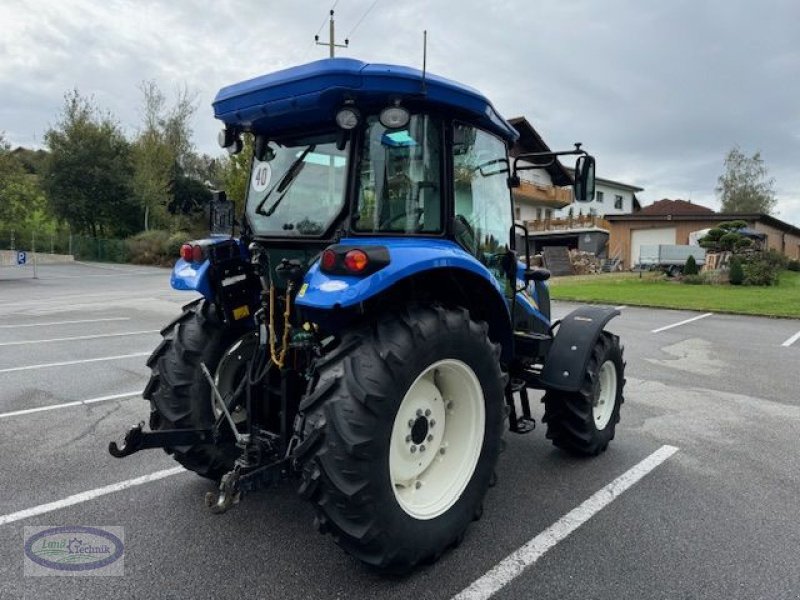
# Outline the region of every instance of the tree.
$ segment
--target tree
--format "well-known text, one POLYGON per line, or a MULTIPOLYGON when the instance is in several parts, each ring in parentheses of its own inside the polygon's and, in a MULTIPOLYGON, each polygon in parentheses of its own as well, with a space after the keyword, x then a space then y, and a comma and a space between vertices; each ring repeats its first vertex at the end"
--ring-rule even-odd
POLYGON ((689 255, 686 261, 683 271, 683 275, 698 275, 699 271, 698 272, 698 267, 695 259, 693 255, 689 255))
POLYGON ((0 132, 0 229, 17 230, 15 231, 28 230, 37 226, 44 229, 45 225, 50 226, 51 217, 47 213, 46 203, 36 175, 29 172, 25 164, 19 157, 20 153, 12 150, 0 132))
POLYGON ((725 172, 718 179, 718 184, 716 191, 722 203, 721 213, 759 213, 772 214, 777 201, 774 190, 774 178, 770 178, 764 161, 759 152, 748 158, 736 145, 728 153, 724 161, 725 172))
POLYGON ((64 106, 58 123, 46 132, 44 137, 49 153, 44 163, 42 186, 50 206, 57 218, 68 221, 73 231, 99 236, 122 236, 136 230, 137 206, 132 191, 133 170, 130 145, 109 113, 101 114, 91 99, 82 96, 75 90, 66 94, 64 106))
POLYGON ((250 179, 250 168, 253 151, 253 139, 251 135, 245 134, 243 139, 244 145, 242 152, 221 159, 220 164, 221 179, 228 198, 234 202, 237 219, 243 212, 250 179))

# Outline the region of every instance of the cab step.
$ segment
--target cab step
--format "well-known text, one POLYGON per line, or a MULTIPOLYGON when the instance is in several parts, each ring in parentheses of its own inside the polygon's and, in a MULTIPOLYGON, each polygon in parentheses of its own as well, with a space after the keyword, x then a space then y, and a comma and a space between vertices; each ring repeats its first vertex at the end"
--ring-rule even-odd
POLYGON ((529 433, 535 429, 536 423, 531 414, 530 402, 525 381, 521 379, 512 378, 506 388, 505 394, 507 404, 509 408, 509 430, 514 433, 521 434, 529 433), (522 412, 521 417, 517 412, 514 396, 515 393, 519 393, 522 412))

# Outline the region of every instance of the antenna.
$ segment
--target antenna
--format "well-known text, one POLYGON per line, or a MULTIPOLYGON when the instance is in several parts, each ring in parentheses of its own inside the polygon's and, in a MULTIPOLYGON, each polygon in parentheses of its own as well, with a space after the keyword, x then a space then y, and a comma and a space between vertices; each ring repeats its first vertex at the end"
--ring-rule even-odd
POLYGON ((427 46, 427 30, 423 30, 423 57, 422 80, 422 93, 425 94, 427 93, 426 86, 426 68, 427 46))
POLYGON ((315 41, 317 45, 325 45, 329 46, 330 58, 334 58, 335 54, 335 48, 347 48, 349 44, 349 39, 345 39, 343 44, 335 44, 335 37, 334 12, 335 10, 331 9, 329 19, 329 40, 326 42, 319 42, 319 35, 315 35, 315 41))

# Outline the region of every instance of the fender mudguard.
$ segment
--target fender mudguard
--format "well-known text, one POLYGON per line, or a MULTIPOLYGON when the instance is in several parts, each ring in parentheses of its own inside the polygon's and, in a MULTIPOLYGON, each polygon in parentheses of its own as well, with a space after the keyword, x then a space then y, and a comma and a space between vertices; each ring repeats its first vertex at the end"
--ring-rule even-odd
POLYGON ((370 246, 382 246, 388 250, 390 260, 386 266, 368 276, 360 277, 356 276, 327 274, 321 271, 319 261, 315 262, 307 272, 295 302, 298 306, 319 310, 352 307, 379 294, 400 281, 418 273, 439 268, 460 268, 478 275, 487 280, 502 298, 504 291, 489 269, 455 243, 450 240, 426 238, 359 238, 343 238, 337 243, 357 248, 366 248, 370 246))
POLYGON ((539 379, 545 388, 571 392, 579 390, 594 346, 605 326, 613 318, 620 315, 620 311, 613 308, 590 306, 584 306, 573 311, 562 320, 547 356, 539 379))

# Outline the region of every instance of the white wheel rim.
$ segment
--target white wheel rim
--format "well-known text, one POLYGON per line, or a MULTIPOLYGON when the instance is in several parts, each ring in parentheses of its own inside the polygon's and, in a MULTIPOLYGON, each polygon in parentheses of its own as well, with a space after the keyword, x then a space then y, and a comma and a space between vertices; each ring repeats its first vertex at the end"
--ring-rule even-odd
POLYGON ((391 434, 389 460, 391 483, 397 501, 406 513, 419 520, 433 519, 449 510, 461 496, 473 476, 483 445, 485 425, 485 411, 483 391, 476 375, 468 365, 456 359, 446 359, 430 365, 416 379, 405 394, 395 418, 391 434))
POLYGON ((593 416, 596 428, 599 431, 604 429, 609 423, 615 407, 617 392, 617 373, 615 364, 610 360, 606 360, 600 368, 599 375, 598 391, 593 408, 593 416))

